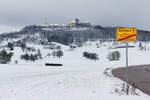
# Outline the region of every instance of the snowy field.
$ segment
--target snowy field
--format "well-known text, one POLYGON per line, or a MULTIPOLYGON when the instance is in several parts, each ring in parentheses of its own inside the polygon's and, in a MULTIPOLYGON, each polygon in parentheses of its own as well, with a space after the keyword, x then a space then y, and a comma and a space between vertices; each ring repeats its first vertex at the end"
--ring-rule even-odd
MULTIPOLYGON (((53 58, 53 57, 34 62, 29 62, 21 61, 18 55, 22 53, 21 48, 15 48, 15 53, 12 59, 12 62, 8 65, 0 65, 0 100, 104 100, 102 99, 109 100, 149 100, 150 96, 144 94, 138 90, 136 91, 140 94, 137 96, 131 95, 127 96, 124 94, 116 94, 115 89, 120 87, 123 82, 119 79, 113 77, 109 77, 104 74, 104 71, 109 68, 108 72, 111 76, 111 69, 125 66, 125 48, 119 49, 110 49, 110 47, 113 47, 112 43, 105 43, 101 44, 100 48, 96 48, 95 44, 89 45, 91 43, 87 43, 87 46, 81 47, 76 49, 72 51, 69 50, 69 47, 62 45, 62 49, 64 53, 64 55, 61 59, 57 58, 53 58), (93 52, 99 54, 99 61, 92 61, 81 56, 84 51, 93 52), (121 57, 120 61, 109 61, 107 58, 108 53, 116 50, 121 52, 121 57), (43 66, 47 62, 58 62, 64 65, 61 67, 43 66), (14 64, 14 60, 18 60, 18 64, 14 64)), ((150 64, 150 63, 147 59, 150 55, 150 51, 141 51, 136 47, 138 47, 138 43, 130 43, 130 45, 135 45, 136 48, 129 48, 129 65, 150 64)), ((46 55, 46 54, 51 51, 42 49, 42 55, 46 55)), ((34 46, 37 48, 43 48, 40 46, 34 46)))

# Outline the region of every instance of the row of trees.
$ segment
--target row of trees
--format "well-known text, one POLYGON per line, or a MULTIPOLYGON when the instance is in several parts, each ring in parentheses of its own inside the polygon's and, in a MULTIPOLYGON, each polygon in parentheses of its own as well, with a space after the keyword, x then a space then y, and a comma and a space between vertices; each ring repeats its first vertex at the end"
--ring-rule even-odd
MULTIPOLYGON (((119 51, 113 51, 115 52, 110 52, 107 57, 109 60, 110 61, 115 61, 120 60, 120 58, 121 56, 119 51)), ((88 52, 84 51, 86 52, 83 52, 83 57, 85 57, 92 60, 99 60, 98 55, 96 53, 92 53, 88 52)))
POLYGON ((28 61, 28 60, 33 61, 40 59, 42 59, 43 58, 41 53, 39 48, 36 54, 28 54, 28 53, 21 55, 21 59, 28 61))
POLYGON ((40 56, 37 54, 29 54, 25 53, 27 54, 21 55, 21 59, 28 61, 34 61, 40 59, 40 56))
POLYGON ((96 53, 92 53, 84 51, 86 52, 83 53, 83 57, 85 57, 92 60, 99 60, 98 55, 96 53))
MULTIPOLYGON (((40 51, 36 54, 28 54, 28 53, 21 55, 21 59, 28 61, 35 61, 39 59, 43 59, 41 52, 40 51)), ((50 56, 52 55, 54 58, 57 57, 59 58, 63 56, 63 52, 59 50, 60 51, 53 51, 52 54, 46 54, 48 55, 45 57, 50 56)))
POLYGON ((63 54, 64 56, 63 51, 59 50, 60 51, 53 51, 52 54, 53 57, 58 57, 59 58, 63 56, 63 54))

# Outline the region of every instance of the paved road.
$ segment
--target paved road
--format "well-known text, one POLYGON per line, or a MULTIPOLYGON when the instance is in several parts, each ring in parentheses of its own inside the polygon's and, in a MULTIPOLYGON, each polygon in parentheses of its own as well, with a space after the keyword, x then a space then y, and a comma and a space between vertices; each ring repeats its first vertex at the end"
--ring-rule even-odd
MULTIPOLYGON (((128 76, 129 84, 133 85, 131 84, 135 83, 136 84, 138 89, 139 89, 145 93, 150 95, 150 71, 147 70, 147 68, 150 68, 150 65, 140 65, 136 66, 132 66, 128 68, 128 76)), ((125 68, 120 68, 112 70, 112 74, 116 77, 117 77, 125 81, 125 68)))

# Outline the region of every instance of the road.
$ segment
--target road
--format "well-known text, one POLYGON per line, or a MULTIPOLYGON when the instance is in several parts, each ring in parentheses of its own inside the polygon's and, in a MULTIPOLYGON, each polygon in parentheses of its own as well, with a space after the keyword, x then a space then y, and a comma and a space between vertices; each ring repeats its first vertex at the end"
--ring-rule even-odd
MULTIPOLYGON (((150 68, 150 65, 140 65, 136 66, 132 66, 128 67, 128 77, 129 83, 131 86, 134 82, 136 84, 138 89, 147 94, 150 95, 150 71, 149 71, 145 69, 150 68)), ((112 74, 116 77, 117 77, 125 81, 125 68, 120 68, 112 70, 112 74)))

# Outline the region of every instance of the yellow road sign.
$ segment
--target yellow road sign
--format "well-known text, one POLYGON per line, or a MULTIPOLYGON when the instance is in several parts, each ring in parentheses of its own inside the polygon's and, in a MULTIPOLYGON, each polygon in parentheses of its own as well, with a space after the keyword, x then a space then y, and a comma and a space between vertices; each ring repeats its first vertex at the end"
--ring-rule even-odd
POLYGON ((117 28, 117 41, 136 41, 136 28, 117 28))

